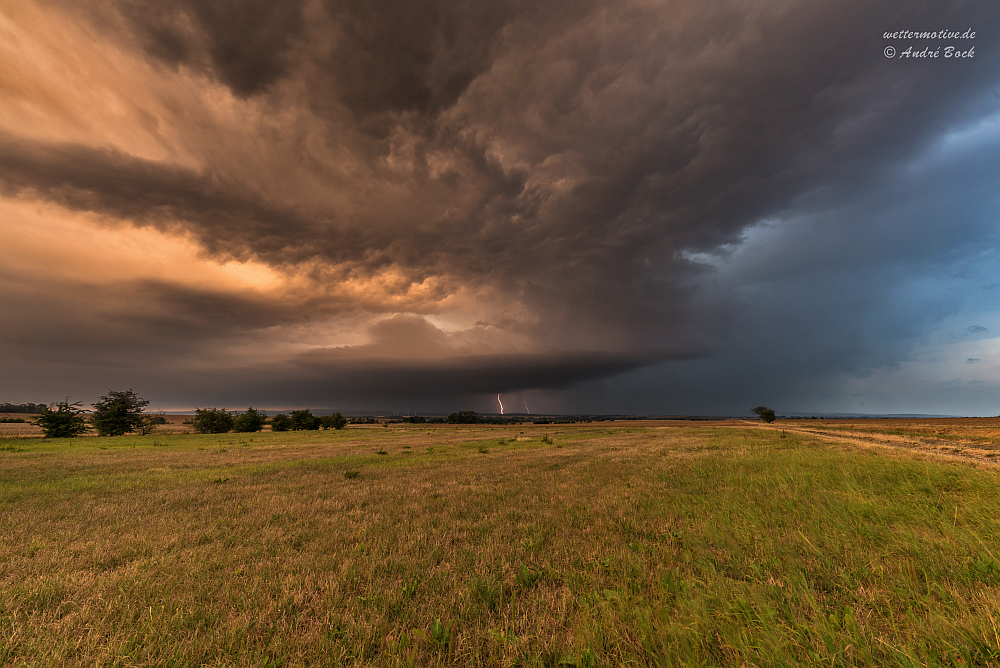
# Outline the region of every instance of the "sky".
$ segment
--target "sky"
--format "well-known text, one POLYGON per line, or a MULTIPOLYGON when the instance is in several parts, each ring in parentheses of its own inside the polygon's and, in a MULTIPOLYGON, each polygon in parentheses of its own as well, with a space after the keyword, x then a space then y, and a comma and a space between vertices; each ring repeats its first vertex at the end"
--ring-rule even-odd
POLYGON ((980 1, 834 0, 820 3, 786 0, 474 0, 19 0, 0 5, 0 402, 93 401, 110 390, 133 389, 155 408, 312 408, 420 412, 505 412, 742 415, 761 404, 783 413, 847 412, 1000 415, 1000 5, 980 1))

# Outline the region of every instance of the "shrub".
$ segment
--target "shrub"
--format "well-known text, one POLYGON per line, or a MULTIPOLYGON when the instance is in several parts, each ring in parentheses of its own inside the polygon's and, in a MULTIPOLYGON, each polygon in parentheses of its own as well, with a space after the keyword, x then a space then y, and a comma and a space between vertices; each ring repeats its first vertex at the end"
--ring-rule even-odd
POLYGON ((196 409, 196 415, 191 424, 198 433, 225 433, 231 431, 234 427, 235 420, 232 414, 226 411, 226 409, 207 408, 205 409, 196 409))
POLYGON ((313 415, 309 409, 292 411, 290 418, 293 430, 319 430, 321 426, 321 419, 313 415))
POLYGON ((90 422, 100 436, 120 436, 126 433, 140 430, 144 417, 143 411, 150 402, 139 397, 132 389, 125 391, 109 391, 108 395, 102 396, 93 404, 94 410, 90 422))
POLYGON ((322 426, 327 429, 342 429, 347 425, 347 420, 340 412, 320 417, 322 426))
POLYGON ((289 431, 292 427, 292 420, 287 414, 279 413, 271 418, 271 423, 272 431, 289 431))
POLYGON ((162 414, 149 415, 142 414, 134 430, 141 435, 148 435, 152 433, 158 425, 166 424, 166 420, 162 414))
POLYGON ((474 424, 478 422, 477 413, 474 411, 461 411, 452 413, 448 417, 448 422, 455 424, 474 424))
POLYGON ((758 406, 751 410, 753 413, 757 414, 760 419, 766 423, 771 423, 775 421, 776 415, 774 410, 763 406, 758 406))
POLYGON ((65 401, 56 404, 56 411, 46 406, 40 415, 32 422, 42 428, 43 433, 46 438, 68 438, 75 437, 85 432, 87 427, 79 402, 69 403, 65 401))
POLYGON ((233 431, 244 433, 261 431, 266 421, 266 413, 249 407, 246 412, 235 414, 233 431))

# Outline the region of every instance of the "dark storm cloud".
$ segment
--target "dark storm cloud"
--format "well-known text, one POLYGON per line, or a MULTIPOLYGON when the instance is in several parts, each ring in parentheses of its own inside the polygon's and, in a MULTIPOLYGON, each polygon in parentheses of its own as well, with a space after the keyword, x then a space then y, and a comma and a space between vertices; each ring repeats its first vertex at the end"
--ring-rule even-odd
MULTIPOLYGON (((376 180, 405 189, 403 200, 420 206, 419 217, 406 216, 409 229, 375 217, 384 211, 364 211, 347 224, 353 236, 372 224, 421 241, 420 247, 442 242, 476 258, 451 261, 474 273, 492 257, 522 273, 517 258, 536 259, 533 249, 570 254, 568 263, 606 259, 622 273, 643 254, 664 263, 681 248, 710 249, 732 240, 749 222, 792 205, 794 198, 812 188, 865 179, 937 130, 933 122, 962 104, 961 91, 987 79, 986 67, 909 67, 875 58, 882 26, 906 22, 939 24, 989 22, 990 9, 907 9, 861 2, 750 11, 741 3, 715 3, 710 7, 638 8, 580 2, 529 12, 525 5, 383 2, 325 2, 323 16, 330 43, 306 30, 299 5, 290 4, 276 17, 251 2, 179 2, 129 17, 140 33, 175 23, 169 16, 182 15, 202 32, 209 51, 228 54, 212 61, 219 78, 241 94, 248 84, 227 74, 227 63, 279 62, 291 43, 301 44, 301 61, 268 77, 307 75, 311 100, 332 99, 346 105, 360 130, 374 117, 410 133, 418 155, 408 175, 373 174, 376 180), (427 174, 426 152, 444 150, 461 170, 451 176, 464 201, 465 244, 442 235, 452 231, 440 221, 449 192, 427 174), (508 173, 483 153, 493 138, 511 141, 525 157, 508 173), (634 101, 634 119, 603 124, 621 99, 634 101), (551 189, 552 182, 572 176, 571 196, 560 198, 551 189), (442 111, 457 106, 454 118, 440 118, 442 111), (406 114, 411 111, 430 118, 418 123, 406 114), (457 136, 468 129, 479 131, 474 139, 457 136), (621 95, 600 95, 617 84, 621 95), (520 67, 491 72, 509 61, 520 67), (233 46, 242 35, 247 54, 233 46)), ((244 202, 237 217, 248 222, 247 242, 256 253, 274 245, 271 214, 244 202)), ((206 243, 224 246, 234 229, 199 216, 206 243)), ((314 234, 314 220, 295 218, 280 221, 293 247, 302 228, 314 234)), ((389 239, 373 235, 351 249, 357 255, 391 246, 389 239)), ((211 216, 249 196, 233 191, 211 216)), ((389 138, 371 145, 377 158, 390 149, 389 138)), ((205 193, 197 193, 190 203, 194 213, 204 206, 205 193)), ((213 188, 226 189, 221 170, 209 179, 213 188)), ((337 242, 319 250, 338 261, 337 242)), ((655 272, 640 271, 636 281, 655 280, 655 272)), ((150 184, 153 208, 159 206, 156 182, 150 184)), ((102 186, 94 181, 81 187, 97 194, 102 186)))
POLYGON ((289 51, 304 30, 303 0, 284 0, 278 3, 267 0, 174 0, 151 3, 124 0, 116 4, 143 46, 150 55, 172 66, 185 65, 196 69, 209 68, 238 95, 247 96, 260 92, 286 74, 290 66, 289 51))
MULTIPOLYGON (((188 230, 211 256, 261 260, 286 271, 310 261, 318 294, 265 316, 214 302, 211 294, 156 288, 149 297, 198 338, 208 337, 201 314, 221 313, 220 337, 241 320, 247 333, 312 312, 331 314, 352 304, 323 302, 322 285, 392 270, 402 286, 438 277, 437 293, 408 311, 439 314, 462 288, 491 290, 499 305, 483 320, 494 350, 507 332, 532 341, 528 353, 465 352, 438 329, 412 329, 389 346, 373 328, 374 347, 307 352, 279 369, 291 386, 297 372, 308 387, 349 386, 362 394, 388 396, 383 383, 430 395, 558 387, 727 347, 745 352, 783 341, 775 376, 812 377, 843 370, 852 373, 897 363, 928 322, 915 309, 887 319, 895 287, 907 283, 943 246, 966 249, 983 231, 971 223, 948 239, 862 245, 858 252, 839 252, 845 239, 864 233, 871 211, 882 217, 869 230, 901 234, 900 201, 916 198, 906 166, 950 129, 997 110, 981 93, 996 86, 998 10, 986 3, 623 3, 619 2, 497 3, 346 1, 274 3, 174 0, 151 7, 117 1, 118 20, 104 19, 103 30, 178 72, 187 68, 220 83, 272 119, 259 133, 285 148, 260 155, 260 177, 247 176, 238 147, 205 148, 200 172, 134 157, 123 151, 0 136, 0 182, 5 191, 140 224, 188 230), (699 253, 724 259, 745 244, 744 232, 768 219, 814 221, 829 238, 819 253, 805 239, 783 236, 785 254, 811 258, 800 263, 782 256, 752 278, 787 301, 763 299, 696 260, 699 253), (883 57, 885 30, 977 27, 975 61, 908 61, 883 57), (298 200, 267 176, 287 172, 321 185, 298 200), (824 261, 879 277, 881 288, 843 271, 822 272, 824 261), (824 305, 810 304, 810 296, 833 285, 843 291, 824 305), (409 345, 418 361, 386 356, 384 348, 409 345)), ((946 197, 954 180, 947 176, 923 189, 946 197)), ((392 314, 387 291, 374 314, 392 314)), ((927 235, 941 229, 926 219, 927 235)), ((965 186, 975 203, 983 196, 965 186)))
MULTIPOLYGON (((504 26, 536 5, 522 0, 481 3, 460 3, 438 0, 414 3, 403 0, 327 0, 324 4, 334 32, 330 54, 318 60, 321 76, 330 78, 331 86, 317 88, 313 99, 320 103, 332 92, 368 130, 387 129, 383 114, 409 112, 431 116, 453 105, 472 81, 491 65, 490 55, 504 26)), ((587 4, 558 2, 547 10, 569 9, 587 4)))

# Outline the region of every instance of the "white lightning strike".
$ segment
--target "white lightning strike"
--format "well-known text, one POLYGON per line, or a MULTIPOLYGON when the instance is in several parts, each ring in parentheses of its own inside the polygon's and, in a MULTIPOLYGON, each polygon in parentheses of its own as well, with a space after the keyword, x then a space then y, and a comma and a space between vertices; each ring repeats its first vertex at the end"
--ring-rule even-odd
POLYGON ((498 393, 497 398, 498 402, 500 406, 501 415, 504 415, 504 411, 502 402, 500 399, 500 393, 498 393))
POLYGON ((526 398, 524 398, 524 403, 526 411, 526 413, 530 415, 530 410, 526 401, 526 398))

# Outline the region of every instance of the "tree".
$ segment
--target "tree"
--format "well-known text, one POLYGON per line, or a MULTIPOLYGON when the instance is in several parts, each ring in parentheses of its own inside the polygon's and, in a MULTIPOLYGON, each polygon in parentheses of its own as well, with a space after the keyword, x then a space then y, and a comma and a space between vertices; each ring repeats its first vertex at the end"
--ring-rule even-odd
POLYGON ((258 411, 250 406, 245 413, 236 413, 233 428, 234 432, 242 432, 244 433, 261 431, 266 421, 266 413, 263 411, 258 411))
POLYGON ((279 413, 271 418, 272 431, 289 431, 292 427, 292 420, 287 414, 279 413))
POLYGON ((291 416, 292 430, 319 430, 321 425, 321 419, 313 415, 309 409, 292 411, 291 416))
POLYGON ((33 423, 40 426, 46 438, 72 438, 84 433, 88 429, 79 402, 69 403, 65 401, 56 403, 56 411, 48 406, 43 407, 41 414, 35 418, 33 423))
POLYGON ((120 436, 126 433, 140 430, 144 416, 144 409, 150 402, 139 397, 132 389, 125 391, 109 391, 108 395, 100 397, 98 401, 93 404, 94 410, 90 422, 100 436, 120 436))
POLYGON ((322 426, 326 429, 332 428, 337 430, 342 429, 347 425, 347 419, 340 413, 338 412, 333 414, 320 417, 322 426))
POLYGON ((477 413, 474 411, 461 411, 452 413, 448 417, 448 422, 455 424, 474 424, 478 422, 477 413))
POLYGON ((196 409, 196 415, 191 424, 198 433, 226 433, 234 429, 234 416, 224 409, 208 408, 206 409, 196 409))
POLYGON ((766 423, 771 423, 775 421, 776 417, 775 411, 764 406, 758 406, 751 410, 754 413, 758 415, 758 417, 766 423))

